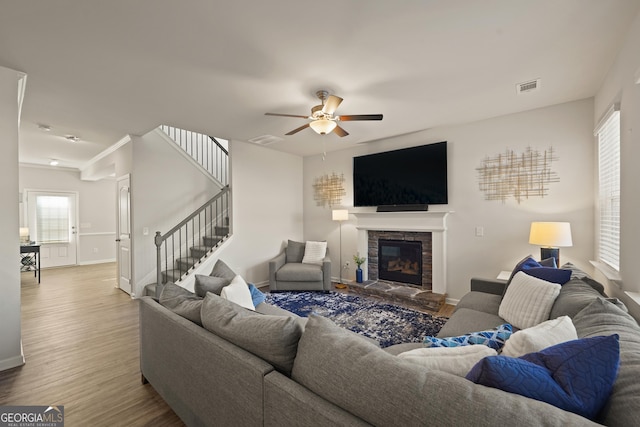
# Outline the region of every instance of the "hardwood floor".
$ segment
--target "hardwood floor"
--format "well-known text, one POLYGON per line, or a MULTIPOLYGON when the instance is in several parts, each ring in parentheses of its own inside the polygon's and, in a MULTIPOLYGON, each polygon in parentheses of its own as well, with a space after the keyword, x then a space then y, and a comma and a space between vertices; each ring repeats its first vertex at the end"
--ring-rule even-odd
POLYGON ((184 425, 171 409, 150 385, 141 385, 139 366, 138 303, 116 287, 116 264, 99 265, 49 269, 42 271, 42 282, 39 286, 31 273, 22 273, 22 337, 26 362, 24 366, 0 372, 0 405, 64 405, 66 426, 180 426, 184 425))

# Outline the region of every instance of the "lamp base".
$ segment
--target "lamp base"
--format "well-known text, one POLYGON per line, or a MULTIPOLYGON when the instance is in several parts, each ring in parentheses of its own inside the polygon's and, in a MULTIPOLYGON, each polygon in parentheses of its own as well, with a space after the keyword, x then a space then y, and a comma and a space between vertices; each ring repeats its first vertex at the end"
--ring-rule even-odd
POLYGON ((549 248, 541 247, 540 251, 541 255, 541 260, 547 259, 552 257, 555 258, 557 268, 558 267, 560 267, 559 248, 549 248))

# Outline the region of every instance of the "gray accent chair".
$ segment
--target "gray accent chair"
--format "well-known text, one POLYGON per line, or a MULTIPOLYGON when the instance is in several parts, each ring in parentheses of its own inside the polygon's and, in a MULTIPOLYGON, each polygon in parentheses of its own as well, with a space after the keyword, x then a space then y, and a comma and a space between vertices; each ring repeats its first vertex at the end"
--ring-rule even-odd
POLYGON ((331 263, 328 247, 322 265, 302 263, 306 243, 289 240, 286 248, 278 255, 269 262, 269 291, 325 291, 327 292, 331 290, 331 263))

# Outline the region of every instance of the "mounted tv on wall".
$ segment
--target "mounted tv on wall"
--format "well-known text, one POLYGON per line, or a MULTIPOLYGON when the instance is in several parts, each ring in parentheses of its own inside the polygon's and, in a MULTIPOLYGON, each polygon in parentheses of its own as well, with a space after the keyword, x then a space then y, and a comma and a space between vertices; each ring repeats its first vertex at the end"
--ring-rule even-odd
POLYGON ((355 157, 353 161, 354 207, 372 206, 395 206, 448 204, 447 169, 447 141, 414 147, 355 157))

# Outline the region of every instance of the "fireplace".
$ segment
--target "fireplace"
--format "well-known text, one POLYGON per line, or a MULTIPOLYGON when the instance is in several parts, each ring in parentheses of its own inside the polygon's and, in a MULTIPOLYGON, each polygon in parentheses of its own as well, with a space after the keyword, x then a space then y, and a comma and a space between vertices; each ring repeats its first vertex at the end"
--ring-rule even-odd
POLYGON ((422 241, 392 240, 378 239, 378 278, 382 280, 386 280, 422 286, 422 241))

